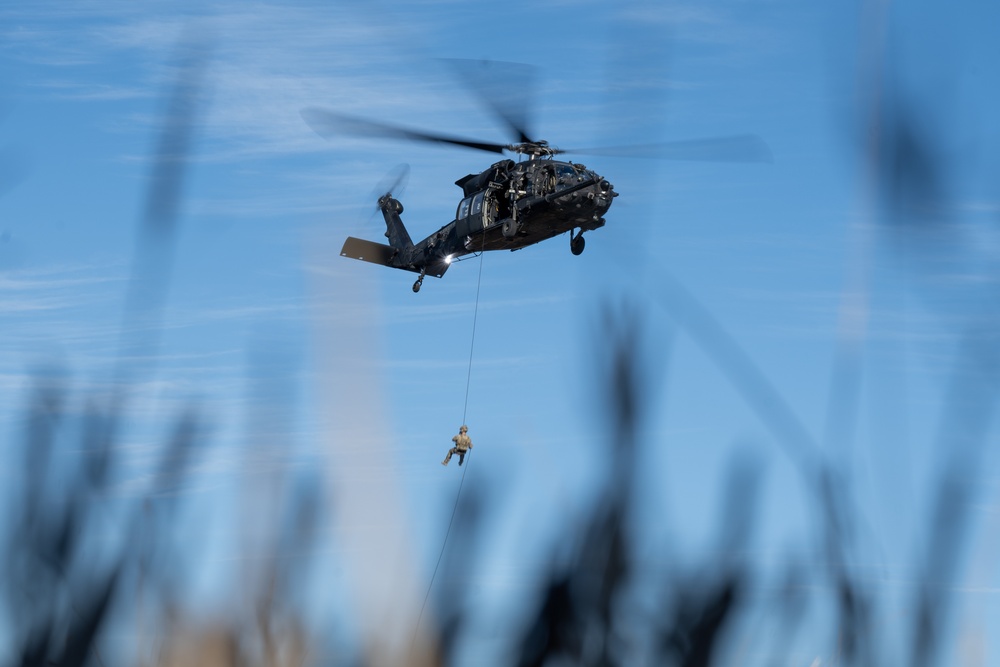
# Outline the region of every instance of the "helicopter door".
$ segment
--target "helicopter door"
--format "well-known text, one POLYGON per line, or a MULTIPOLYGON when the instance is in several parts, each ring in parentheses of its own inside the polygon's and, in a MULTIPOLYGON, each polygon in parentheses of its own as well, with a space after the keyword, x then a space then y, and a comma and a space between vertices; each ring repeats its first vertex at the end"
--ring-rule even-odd
POLYGON ((456 218, 456 225, 457 233, 461 236, 465 236, 486 228, 493 224, 496 219, 496 203, 491 192, 483 191, 462 200, 458 208, 456 218))
POLYGON ((472 199, 470 211, 470 229, 475 227, 480 222, 482 228, 486 228, 490 224, 484 205, 484 200, 485 192, 479 192, 472 199))
POLYGON ((460 221, 466 219, 469 215, 471 199, 467 197, 461 201, 456 215, 456 219, 460 221))

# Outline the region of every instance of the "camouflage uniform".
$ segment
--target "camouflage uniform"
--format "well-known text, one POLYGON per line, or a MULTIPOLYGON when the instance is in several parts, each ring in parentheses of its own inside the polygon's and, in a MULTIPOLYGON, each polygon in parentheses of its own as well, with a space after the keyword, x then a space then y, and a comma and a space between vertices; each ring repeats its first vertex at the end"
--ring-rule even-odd
POLYGON ((462 465, 467 451, 473 447, 473 443, 467 434, 468 428, 464 425, 460 427, 460 433, 452 438, 455 446, 449 450, 445 458, 440 464, 447 466, 453 454, 459 454, 459 465, 462 465))

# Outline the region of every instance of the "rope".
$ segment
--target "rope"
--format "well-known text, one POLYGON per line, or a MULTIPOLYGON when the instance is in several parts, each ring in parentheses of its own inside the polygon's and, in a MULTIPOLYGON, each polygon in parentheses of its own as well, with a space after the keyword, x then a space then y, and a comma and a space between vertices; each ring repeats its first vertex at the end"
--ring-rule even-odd
POLYGON ((480 258, 480 263, 477 281, 477 290, 472 331, 467 377, 467 381, 463 411, 463 416, 462 423, 466 424, 467 409, 469 393, 471 381, 471 374, 478 312, 478 308, 480 296, 482 271, 485 240, 485 233, 484 231, 480 258))
MULTIPOLYGON (((441 548, 426 592, 423 600, 411 641, 410 652, 412 659, 412 652, 425 608, 443 557, 458 508, 466 474, 471 464, 471 448, 466 454, 467 459, 464 467, 452 512, 441 548)), ((485 232, 483 238, 480 254, 480 262, 477 283, 477 289, 472 330, 465 396, 463 410, 462 424, 466 424, 468 401, 471 382, 471 376, 479 302, 480 298, 483 258, 485 246, 485 232)))

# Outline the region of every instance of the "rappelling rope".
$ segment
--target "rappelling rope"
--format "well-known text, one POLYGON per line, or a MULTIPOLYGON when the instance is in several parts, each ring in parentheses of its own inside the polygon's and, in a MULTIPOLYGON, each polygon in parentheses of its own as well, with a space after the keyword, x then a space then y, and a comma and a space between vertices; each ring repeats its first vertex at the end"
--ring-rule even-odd
POLYGON ((483 260, 485 241, 485 231, 483 237, 483 247, 480 253, 480 263, 477 281, 477 290, 471 339, 466 388, 463 413, 462 425, 466 423, 468 400, 471 381, 471 374, 477 321, 478 317, 478 308, 480 295, 483 260))
MULTIPOLYGON (((449 522, 442 545, 433 573, 423 600, 411 641, 410 652, 412 654, 413 645, 416 639, 423 613, 443 557, 458 508, 466 474, 471 464, 471 448, 466 453, 466 460, 449 522)), ((465 396, 463 410, 462 424, 466 424, 468 401, 471 382, 471 375, 481 286, 483 259, 485 247, 485 233, 483 233, 475 303, 465 396)))

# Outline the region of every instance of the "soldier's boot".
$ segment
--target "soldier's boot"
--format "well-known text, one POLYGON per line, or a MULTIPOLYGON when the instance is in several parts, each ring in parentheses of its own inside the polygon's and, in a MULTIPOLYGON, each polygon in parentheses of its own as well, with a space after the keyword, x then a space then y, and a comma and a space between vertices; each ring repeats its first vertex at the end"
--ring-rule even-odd
POLYGON ((459 466, 462 466, 463 462, 464 462, 465 452, 460 452, 459 455, 459 466))

